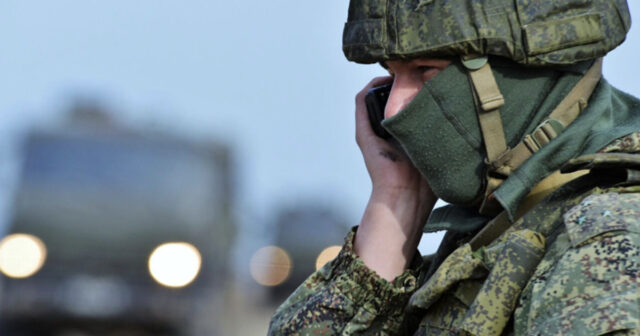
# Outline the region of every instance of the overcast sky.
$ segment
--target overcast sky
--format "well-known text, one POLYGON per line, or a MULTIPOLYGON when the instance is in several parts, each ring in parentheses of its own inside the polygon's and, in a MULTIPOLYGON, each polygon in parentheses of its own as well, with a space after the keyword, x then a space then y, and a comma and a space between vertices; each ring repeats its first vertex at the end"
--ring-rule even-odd
MULTIPOLYGON (((10 157, 12 137, 23 132, 34 124, 42 125, 57 120, 72 98, 79 96, 97 97, 117 111, 119 117, 135 125, 184 133, 192 137, 221 139, 230 142, 237 151, 239 210, 248 218, 260 222, 271 215, 270 209, 301 199, 325 198, 341 207, 350 222, 357 223, 369 195, 370 183, 354 140, 353 96, 373 77, 384 73, 379 67, 347 63, 341 51, 341 37, 348 1, 315 1, 283 0, 261 1, 161 0, 59 1, 5 0, 0 3, 0 130, 2 158, 10 157)), ((640 43, 640 28, 634 25, 627 42, 606 59, 605 76, 616 86, 640 96, 638 59, 640 43)), ((640 4, 631 1, 632 15, 640 17, 640 4)), ((435 248, 433 241, 426 241, 424 251, 435 248)), ((2 172, 12 168, 5 162, 2 172)))

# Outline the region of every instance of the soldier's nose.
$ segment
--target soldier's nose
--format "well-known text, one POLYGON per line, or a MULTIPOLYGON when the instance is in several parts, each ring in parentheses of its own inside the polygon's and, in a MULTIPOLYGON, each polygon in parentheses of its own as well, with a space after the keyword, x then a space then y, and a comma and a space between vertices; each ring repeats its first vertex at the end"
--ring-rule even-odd
POLYGON ((403 109, 413 100, 424 84, 418 82, 418 83, 405 82, 394 80, 394 81, 386 106, 384 115, 385 119, 392 117, 399 113, 403 109))

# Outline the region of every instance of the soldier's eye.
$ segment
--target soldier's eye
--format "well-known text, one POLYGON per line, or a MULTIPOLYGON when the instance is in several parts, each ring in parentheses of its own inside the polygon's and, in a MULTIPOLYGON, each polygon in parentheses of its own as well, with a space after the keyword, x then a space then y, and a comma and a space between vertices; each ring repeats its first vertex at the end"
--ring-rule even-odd
POLYGON ((423 66, 419 67, 420 71, 421 72, 419 72, 422 78, 423 82, 426 82, 430 80, 438 74, 441 70, 435 67, 423 66))

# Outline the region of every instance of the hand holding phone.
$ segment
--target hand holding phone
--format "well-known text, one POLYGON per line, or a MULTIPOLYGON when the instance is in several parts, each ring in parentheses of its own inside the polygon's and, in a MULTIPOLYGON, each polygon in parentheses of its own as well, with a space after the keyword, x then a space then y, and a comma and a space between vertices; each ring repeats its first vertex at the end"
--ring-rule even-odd
POLYGON ((372 182, 372 191, 354 241, 354 251, 369 268, 388 281, 392 281, 407 268, 413 258, 424 223, 437 199, 430 189, 428 184, 408 158, 403 155, 402 150, 395 140, 382 126, 386 104, 390 93, 391 84, 381 85, 392 81, 391 77, 376 77, 356 95, 356 141, 362 153, 366 167, 372 182))

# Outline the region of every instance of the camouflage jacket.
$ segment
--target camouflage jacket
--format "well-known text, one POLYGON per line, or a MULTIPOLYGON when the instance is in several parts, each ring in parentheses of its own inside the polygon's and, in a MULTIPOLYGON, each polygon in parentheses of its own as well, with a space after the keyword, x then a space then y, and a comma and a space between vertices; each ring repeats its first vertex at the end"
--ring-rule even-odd
POLYGON ((411 268, 390 283, 365 266, 353 251, 352 242, 355 230, 348 235, 340 255, 308 278, 277 310, 271 321, 269 335, 601 335, 640 335, 640 183, 640 131, 614 142, 599 153, 574 160, 574 167, 591 169, 591 174, 567 183, 529 211, 489 245, 474 250, 468 243, 470 237, 447 233, 436 255, 415 260, 411 268))

